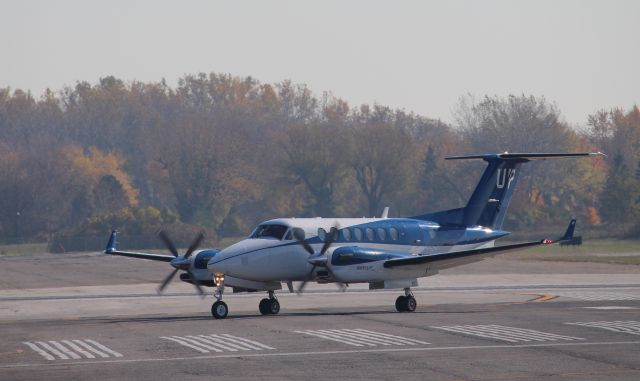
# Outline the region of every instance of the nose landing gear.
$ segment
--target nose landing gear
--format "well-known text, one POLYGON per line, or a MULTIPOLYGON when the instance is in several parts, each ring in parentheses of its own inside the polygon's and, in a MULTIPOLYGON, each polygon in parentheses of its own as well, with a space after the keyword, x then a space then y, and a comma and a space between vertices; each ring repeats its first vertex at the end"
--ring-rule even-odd
POLYGON ((278 300, 276 299, 274 291, 269 290, 269 298, 265 298, 260 301, 259 306, 259 310, 263 315, 267 315, 272 314, 274 315, 279 313, 280 309, 280 305, 278 300))
POLYGON ((217 319, 223 319, 227 317, 228 313, 228 307, 226 303, 222 301, 222 298, 224 290, 224 275, 217 275, 214 277, 214 281, 217 286, 216 290, 214 292, 214 297, 216 298, 216 302, 213 303, 211 310, 212 316, 217 319))
POLYGON ((410 289, 411 288, 404 288, 405 295, 399 296, 396 300, 395 305, 397 312, 414 312, 417 306, 417 302, 410 289))

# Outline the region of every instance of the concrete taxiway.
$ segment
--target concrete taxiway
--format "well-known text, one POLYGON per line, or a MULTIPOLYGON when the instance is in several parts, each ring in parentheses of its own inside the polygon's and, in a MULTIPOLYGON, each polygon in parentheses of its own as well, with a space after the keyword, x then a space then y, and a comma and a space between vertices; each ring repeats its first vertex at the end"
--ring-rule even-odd
POLYGON ((0 297, 0 380, 136 379, 173 380, 213 378, 238 379, 260 378, 269 380, 292 379, 564 380, 640 380, 640 269, 636 266, 516 261, 503 257, 456 269, 423 280, 415 293, 419 306, 415 313, 396 313, 393 304, 399 291, 370 291, 355 285, 342 294, 330 285, 313 286, 301 297, 283 291, 278 294, 282 308, 279 316, 261 316, 256 308, 262 294, 224 294, 231 313, 226 320, 212 320, 209 310, 213 298, 199 299, 190 285, 173 282, 165 296, 156 296, 154 287, 170 270, 166 264, 93 254, 43 255, 1 258, 0 297))

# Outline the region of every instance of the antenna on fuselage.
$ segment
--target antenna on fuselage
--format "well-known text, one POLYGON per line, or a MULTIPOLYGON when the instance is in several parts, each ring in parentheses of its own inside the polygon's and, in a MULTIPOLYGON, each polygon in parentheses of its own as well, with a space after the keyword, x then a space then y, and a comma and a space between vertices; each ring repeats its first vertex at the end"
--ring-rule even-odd
POLYGON ((386 206, 383 210, 381 217, 381 218, 385 219, 388 218, 389 206, 386 206))

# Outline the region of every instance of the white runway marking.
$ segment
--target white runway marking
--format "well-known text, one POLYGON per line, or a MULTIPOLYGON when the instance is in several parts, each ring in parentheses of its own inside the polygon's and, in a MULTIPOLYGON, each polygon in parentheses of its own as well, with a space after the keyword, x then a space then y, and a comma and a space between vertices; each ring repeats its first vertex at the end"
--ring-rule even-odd
POLYGON ((91 359, 97 358, 91 352, 98 354, 101 358, 118 357, 123 357, 123 355, 103 345, 96 341, 88 339, 82 340, 71 340, 51 341, 45 342, 41 341, 29 342, 23 342, 28 347, 49 361, 57 360, 82 359, 84 358, 91 359))
POLYGON ((559 292, 554 292, 554 295, 587 301, 609 301, 632 300, 640 300, 640 295, 636 295, 627 293, 611 292, 589 291, 563 291, 559 292))
POLYGON ((274 350, 275 348, 269 346, 252 340, 227 334, 222 334, 218 335, 199 335, 177 336, 162 336, 161 339, 169 340, 202 353, 230 351, 228 352, 249 351, 254 350, 258 351, 265 350, 274 350))
POLYGON ((24 363, 0 365, 0 369, 34 368, 50 366, 54 364, 69 366, 85 366, 99 364, 154 363, 165 363, 169 361, 179 362, 190 361, 206 361, 230 358, 259 358, 278 357, 333 356, 337 355, 344 356, 349 355, 360 356, 372 353, 431 352, 479 351, 496 350, 503 350, 512 351, 516 349, 566 347, 579 347, 634 346, 640 345, 640 341, 579 342, 520 344, 482 345, 470 346, 448 346, 436 347, 416 346, 399 348, 395 347, 365 349, 289 352, 268 352, 194 356, 190 357, 176 357, 100 360, 93 360, 69 362, 43 363, 24 363))
POLYGON ((550 341, 563 340, 571 341, 574 340, 585 340, 581 338, 561 335, 532 330, 498 325, 460 325, 456 326, 440 326, 431 328, 441 329, 446 331, 466 334, 485 338, 494 339, 510 342, 550 341))
POLYGON ((615 332, 626 333, 636 335, 640 335, 640 321, 597 321, 595 322, 580 322, 566 323, 564 324, 583 326, 603 329, 615 332))
POLYGON ((294 332, 317 337, 328 340, 359 347, 367 346, 372 347, 380 345, 386 346, 393 345, 403 346, 406 345, 426 345, 430 343, 422 341, 404 337, 377 332, 361 329, 334 329, 330 330, 310 330, 294 331, 294 332))

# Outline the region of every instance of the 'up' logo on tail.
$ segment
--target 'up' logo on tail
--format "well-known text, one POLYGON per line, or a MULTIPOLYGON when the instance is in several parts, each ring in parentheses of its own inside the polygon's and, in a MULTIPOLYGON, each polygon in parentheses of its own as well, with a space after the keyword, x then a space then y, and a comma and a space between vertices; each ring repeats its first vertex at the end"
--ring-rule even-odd
POLYGON ((497 182, 496 184, 498 189, 503 189, 506 183, 507 189, 508 189, 515 176, 516 170, 513 168, 506 168, 504 169, 498 169, 497 174, 497 182))

